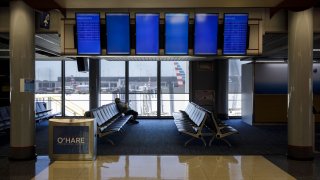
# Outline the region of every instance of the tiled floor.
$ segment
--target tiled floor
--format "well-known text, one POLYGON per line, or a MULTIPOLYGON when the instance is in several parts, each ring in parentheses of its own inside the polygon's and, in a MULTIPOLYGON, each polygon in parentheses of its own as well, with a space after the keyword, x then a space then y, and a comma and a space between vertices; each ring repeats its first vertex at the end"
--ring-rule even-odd
POLYGON ((262 156, 100 156, 94 161, 57 161, 51 162, 47 156, 39 156, 36 161, 9 161, 6 159, 0 159, 1 166, 0 179, 32 179, 41 180, 46 179, 55 180, 74 179, 78 180, 107 179, 172 179, 209 180, 216 179, 223 180, 225 179, 230 180, 253 179, 251 180, 290 179, 296 179, 273 164, 262 156))
POLYGON ((273 163, 285 171, 299 180, 320 180, 320 158, 319 153, 315 154, 315 159, 312 161, 300 161, 289 159, 284 155, 271 155, 263 156, 273 163))

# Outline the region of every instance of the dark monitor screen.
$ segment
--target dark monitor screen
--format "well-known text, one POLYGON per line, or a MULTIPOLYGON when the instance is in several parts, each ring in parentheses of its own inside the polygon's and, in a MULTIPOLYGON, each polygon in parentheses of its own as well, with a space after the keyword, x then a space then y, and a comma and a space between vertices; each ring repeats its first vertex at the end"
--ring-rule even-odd
POLYGON ((159 54, 159 14, 141 14, 137 13, 136 16, 136 54, 141 55, 155 55, 159 54))
POLYGON ((194 54, 197 55, 216 55, 217 53, 218 32, 218 14, 204 14, 200 13, 202 14, 196 14, 195 17, 195 29, 194 50, 194 54))
POLYGON ((226 55, 244 55, 246 54, 247 44, 247 39, 248 19, 248 14, 225 14, 224 19, 224 33, 223 54, 226 55))
POLYGON ((107 54, 130 54, 130 19, 129 14, 121 13, 115 13, 113 14, 106 14, 106 26, 107 46, 107 54))
POLYGON ((76 58, 77 62, 77 67, 79 72, 88 72, 89 70, 89 64, 88 60, 90 59, 82 57, 78 57, 76 58))
POLYGON ((187 14, 172 14, 170 13, 165 15, 165 54, 166 54, 174 55, 172 54, 180 55, 187 55, 188 53, 188 33, 189 19, 189 15, 187 14))
POLYGON ((101 54, 100 30, 100 14, 98 13, 77 13, 76 16, 77 37, 77 42, 78 54, 83 55, 90 55, 101 54))

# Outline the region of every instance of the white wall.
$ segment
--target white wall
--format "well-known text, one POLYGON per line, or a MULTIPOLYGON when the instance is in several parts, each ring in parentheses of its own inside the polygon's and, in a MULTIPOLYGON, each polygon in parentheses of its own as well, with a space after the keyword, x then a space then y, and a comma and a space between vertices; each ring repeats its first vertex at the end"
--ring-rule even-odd
POLYGON ((241 108, 242 116, 242 120, 247 123, 251 125, 253 124, 253 95, 254 87, 253 89, 254 75, 253 77, 254 65, 251 63, 247 64, 243 64, 242 67, 241 88, 242 86, 242 105, 241 103, 242 110, 241 108))

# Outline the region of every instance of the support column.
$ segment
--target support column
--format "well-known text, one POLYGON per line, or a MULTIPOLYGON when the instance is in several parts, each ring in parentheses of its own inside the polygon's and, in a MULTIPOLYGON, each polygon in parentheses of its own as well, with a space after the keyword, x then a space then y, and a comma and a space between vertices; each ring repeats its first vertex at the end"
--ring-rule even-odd
POLYGON ((229 69, 229 60, 219 60, 218 63, 218 87, 216 96, 217 102, 217 112, 218 118, 223 119, 228 119, 228 87, 229 69))
POLYGON ((125 61, 125 102, 129 104, 130 103, 129 98, 129 92, 130 94, 129 89, 129 61, 125 61))
MULTIPOLYGON (((162 95, 161 90, 161 61, 157 61, 157 87, 160 87, 157 90, 157 118, 161 118, 162 109, 161 106, 162 108, 161 101, 161 93, 162 95)), ((173 112, 172 110, 171 112, 173 112)))
POLYGON ((11 117, 10 140, 10 153, 9 157, 12 159, 21 160, 32 159, 36 157, 35 148, 35 125, 34 102, 34 92, 20 92, 20 80, 23 79, 35 80, 35 44, 34 40, 35 36, 35 19, 34 10, 27 5, 22 1, 11 1, 10 4, 10 65, 11 69, 10 73, 11 83, 11 117))
POLYGON ((100 59, 89 59, 89 81, 90 105, 90 109, 92 109, 96 108, 100 106, 100 59))
POLYGON ((313 148, 314 144, 313 140, 314 130, 314 122, 312 114, 313 94, 313 90, 312 86, 313 81, 312 74, 313 52, 313 9, 309 9, 301 12, 289 12, 288 35, 288 73, 288 128, 288 157, 291 158, 304 160, 313 159, 313 148))

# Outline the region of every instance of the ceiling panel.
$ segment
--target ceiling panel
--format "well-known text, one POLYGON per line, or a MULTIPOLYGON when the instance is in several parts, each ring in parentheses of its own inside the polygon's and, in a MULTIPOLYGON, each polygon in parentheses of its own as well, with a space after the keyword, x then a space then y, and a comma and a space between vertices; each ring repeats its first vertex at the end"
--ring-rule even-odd
POLYGON ((35 40, 36 52, 38 53, 42 53, 49 56, 55 55, 59 55, 61 51, 60 46, 60 38, 58 34, 36 34, 35 36, 35 40))
MULTIPOLYGON (((288 56, 288 35, 285 33, 266 33, 263 38, 263 51, 262 56, 258 58, 261 59, 273 59, 282 58, 286 59, 288 56)), ((320 33, 315 33, 314 36, 314 49, 320 49, 320 33)), ((320 51, 315 51, 314 54, 314 58, 316 59, 320 59, 320 51)))

